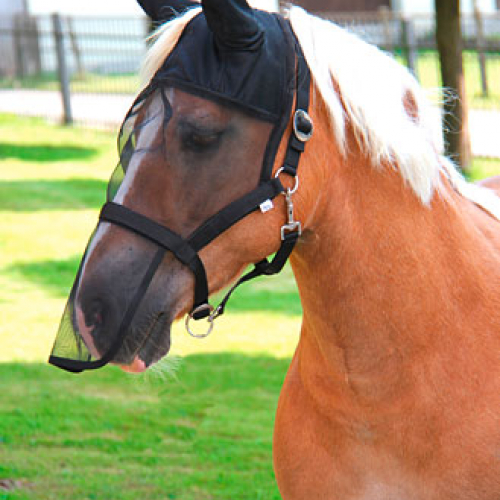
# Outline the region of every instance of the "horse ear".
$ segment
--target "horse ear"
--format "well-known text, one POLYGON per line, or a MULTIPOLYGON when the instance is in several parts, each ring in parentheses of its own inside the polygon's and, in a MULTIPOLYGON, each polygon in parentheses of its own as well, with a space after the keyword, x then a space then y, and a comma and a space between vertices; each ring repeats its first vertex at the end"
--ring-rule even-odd
POLYGON ((137 0, 139 4, 146 14, 154 21, 158 23, 162 23, 168 21, 173 18, 182 13, 186 10, 193 7, 200 6, 199 2, 197 2, 190 0, 137 0))
POLYGON ((263 37, 263 30, 254 15, 254 11, 245 0, 202 0, 203 11, 210 29, 214 35, 218 44, 229 48, 250 50, 256 48, 262 43, 263 37))

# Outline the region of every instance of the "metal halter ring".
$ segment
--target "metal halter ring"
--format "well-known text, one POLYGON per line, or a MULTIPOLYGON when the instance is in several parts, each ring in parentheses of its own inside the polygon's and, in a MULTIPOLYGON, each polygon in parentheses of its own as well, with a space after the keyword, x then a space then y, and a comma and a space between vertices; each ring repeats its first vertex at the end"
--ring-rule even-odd
MULTIPOLYGON (((295 183, 292 189, 289 189, 288 191, 290 195, 295 193, 297 191, 299 184, 299 178, 300 177, 296 176, 293 178, 295 179, 295 183)), ((278 178, 280 174, 284 171, 284 167, 280 167, 277 171, 275 175, 275 178, 278 178)))
POLYGON ((211 313, 213 310, 213 307, 209 304, 202 304, 196 308, 190 313, 186 316, 185 323, 185 327, 187 331, 192 337, 197 338, 204 338, 208 336, 212 332, 214 325, 213 321, 214 321, 215 317, 212 313, 207 318, 209 325, 208 330, 204 333, 201 334, 195 333, 190 329, 189 323, 191 319, 193 319, 194 314, 208 309, 211 313))

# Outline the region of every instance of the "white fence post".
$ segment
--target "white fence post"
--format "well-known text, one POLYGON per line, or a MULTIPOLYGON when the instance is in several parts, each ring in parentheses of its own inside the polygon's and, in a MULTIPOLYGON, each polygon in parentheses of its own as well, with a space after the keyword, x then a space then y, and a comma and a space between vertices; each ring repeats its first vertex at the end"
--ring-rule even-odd
POLYGON ((482 93, 483 97, 487 97, 489 92, 488 87, 487 74, 486 67, 485 46, 485 42, 482 13, 478 7, 476 0, 474 3, 474 14, 476 33, 476 48, 478 56, 480 71, 482 93))
POLYGON ((60 85, 61 95, 63 103, 64 112, 64 116, 63 120, 65 124, 72 124, 73 122, 71 107, 70 82, 64 47, 64 36, 62 26, 61 18, 59 14, 55 13, 52 16, 53 33, 55 42, 57 58, 58 74, 60 85))

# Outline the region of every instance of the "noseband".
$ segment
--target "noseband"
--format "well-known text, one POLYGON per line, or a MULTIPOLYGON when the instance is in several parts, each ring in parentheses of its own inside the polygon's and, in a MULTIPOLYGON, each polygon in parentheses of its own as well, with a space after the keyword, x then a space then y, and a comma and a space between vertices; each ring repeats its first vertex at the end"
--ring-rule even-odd
POLYGON ((297 43, 296 50, 300 51, 297 55, 296 88, 296 107, 293 120, 293 130, 289 139, 284 162, 274 178, 262 183, 255 189, 227 206, 206 221, 186 239, 160 224, 122 205, 111 202, 105 203, 100 214, 100 220, 118 225, 141 235, 174 254, 176 258, 190 269, 195 277, 195 283, 193 307, 186 319, 186 327, 191 336, 206 337, 212 331, 214 319, 223 314, 226 305, 232 293, 240 284, 262 275, 273 275, 281 271, 293 249, 301 231, 300 222, 294 220, 292 197, 298 186, 297 172, 300 156, 312 134, 313 128, 312 121, 308 115, 310 76, 308 67, 297 43), (255 264, 254 269, 245 275, 231 288, 222 301, 215 309, 209 303, 208 283, 205 268, 198 252, 230 227, 256 209, 266 212, 273 207, 271 200, 281 193, 285 194, 287 209, 287 223, 281 227, 281 245, 271 262, 265 259, 255 264), (208 331, 201 335, 194 334, 189 327, 189 319, 197 320, 208 317, 210 324, 208 331), (285 189, 279 178, 281 172, 295 178, 295 186, 291 189, 285 189))
POLYGON ((257 188, 227 206, 206 221, 186 239, 160 224, 122 205, 111 202, 105 203, 100 214, 100 220, 118 225, 139 234, 174 254, 176 258, 190 269, 195 277, 194 299, 193 307, 186 320, 186 328, 191 335, 204 337, 212 331, 214 319, 223 313, 230 296, 240 284, 262 275, 273 275, 281 271, 293 249, 297 240, 301 233, 301 224, 293 219, 292 195, 298 186, 297 172, 300 156, 313 132, 312 122, 308 114, 309 102, 310 72, 299 45, 296 42, 295 47, 297 57, 295 109, 293 120, 293 130, 290 136, 283 165, 279 169, 275 177, 259 184, 257 188), (281 245, 271 262, 265 259, 255 264, 254 269, 245 275, 231 288, 222 301, 215 309, 209 303, 208 283, 205 268, 199 256, 199 251, 237 222, 258 208, 264 212, 273 207, 271 200, 281 193, 285 194, 287 209, 287 223, 281 227, 281 245), (199 320, 207 317, 210 324, 208 331, 201 335, 194 334, 189 327, 189 319, 199 320), (296 183, 293 189, 285 189, 279 178, 281 173, 294 177, 296 183))

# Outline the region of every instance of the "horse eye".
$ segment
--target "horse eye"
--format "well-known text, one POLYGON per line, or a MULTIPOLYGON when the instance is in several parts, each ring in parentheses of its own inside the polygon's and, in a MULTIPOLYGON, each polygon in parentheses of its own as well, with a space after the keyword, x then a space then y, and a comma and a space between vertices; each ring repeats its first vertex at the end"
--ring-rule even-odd
POLYGON ((200 147, 208 147, 215 143, 220 137, 220 133, 192 133, 189 138, 189 142, 193 145, 200 147))
POLYGON ((182 147, 186 150, 197 152, 204 152, 217 147, 223 134, 223 131, 195 127, 184 123, 180 128, 180 135, 182 147))

